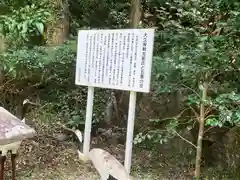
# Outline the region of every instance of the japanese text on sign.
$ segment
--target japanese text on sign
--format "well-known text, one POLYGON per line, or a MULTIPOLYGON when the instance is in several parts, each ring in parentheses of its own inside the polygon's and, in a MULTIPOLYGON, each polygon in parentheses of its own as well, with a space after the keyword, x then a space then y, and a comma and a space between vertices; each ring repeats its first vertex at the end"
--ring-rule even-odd
POLYGON ((119 30, 83 30, 79 31, 78 38, 77 67, 76 65, 76 84, 81 85, 105 88, 124 90, 143 92, 149 92, 150 86, 151 69, 152 63, 152 58, 154 35, 154 29, 123 29, 119 30))

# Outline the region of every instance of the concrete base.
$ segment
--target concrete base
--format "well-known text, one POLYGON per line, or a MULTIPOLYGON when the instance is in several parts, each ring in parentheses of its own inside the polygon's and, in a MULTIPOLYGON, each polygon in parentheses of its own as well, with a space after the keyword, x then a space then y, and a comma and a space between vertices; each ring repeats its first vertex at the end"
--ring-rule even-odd
POLYGON ((85 163, 91 162, 90 161, 90 159, 81 152, 79 150, 78 153, 79 159, 85 163))

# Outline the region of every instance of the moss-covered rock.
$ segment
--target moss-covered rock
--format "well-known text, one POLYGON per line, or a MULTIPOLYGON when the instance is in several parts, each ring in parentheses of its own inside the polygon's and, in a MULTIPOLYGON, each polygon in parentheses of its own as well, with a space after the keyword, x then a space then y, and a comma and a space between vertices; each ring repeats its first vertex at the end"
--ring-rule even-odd
POLYGON ((217 142, 212 146, 213 150, 213 154, 216 160, 216 164, 222 168, 226 169, 227 168, 229 169, 234 173, 240 172, 239 169, 240 171, 240 127, 235 127, 231 129, 224 135, 222 142, 217 142))

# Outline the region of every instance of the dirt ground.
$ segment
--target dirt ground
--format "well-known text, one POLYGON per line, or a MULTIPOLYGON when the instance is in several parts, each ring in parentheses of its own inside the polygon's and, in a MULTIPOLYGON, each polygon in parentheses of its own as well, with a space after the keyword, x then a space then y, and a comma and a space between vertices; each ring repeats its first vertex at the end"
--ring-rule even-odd
MULTIPOLYGON (((63 129, 60 126, 56 125, 56 121, 50 121, 51 117, 46 115, 43 117, 39 116, 33 117, 27 117, 26 123, 35 128, 37 133, 35 137, 31 139, 26 140, 22 142, 17 159, 17 179, 20 180, 88 180, 99 180, 100 177, 94 168, 91 163, 84 163, 78 158, 77 149, 79 145, 78 142, 72 139, 65 141, 61 141, 56 138, 56 134, 61 133, 63 129)), ((133 165, 135 170, 134 169, 133 175, 137 177, 137 179, 150 179, 152 180, 159 179, 157 175, 151 172, 147 173, 140 173, 140 167, 133 165)), ((124 147, 121 145, 109 146, 109 144, 103 148, 117 156, 118 159, 122 161, 124 153, 124 147)), ((10 159, 8 156, 7 158, 5 170, 5 179, 11 179, 11 166, 10 159)))
MULTIPOLYGON (((46 114, 43 116, 36 116, 28 117, 26 123, 35 128, 37 135, 32 139, 27 140, 22 143, 17 160, 17 179, 20 180, 91 180, 98 180, 101 178, 90 163, 85 164, 79 160, 77 152, 78 143, 72 139, 65 141, 61 141, 56 138, 56 134, 61 133, 62 132, 62 128, 56 125, 56 119, 53 120, 51 116, 46 114)), ((174 179, 184 180, 192 179, 193 168, 190 166, 179 166, 179 159, 171 151, 171 156, 165 154, 159 150, 156 155, 152 152, 135 148, 133 152, 132 169, 132 175, 138 180, 176 180, 174 179)), ((101 145, 96 145, 107 150, 122 162, 124 158, 124 145, 111 145, 102 143, 101 145)), ((11 179, 11 165, 8 158, 6 165, 6 179, 11 179)))

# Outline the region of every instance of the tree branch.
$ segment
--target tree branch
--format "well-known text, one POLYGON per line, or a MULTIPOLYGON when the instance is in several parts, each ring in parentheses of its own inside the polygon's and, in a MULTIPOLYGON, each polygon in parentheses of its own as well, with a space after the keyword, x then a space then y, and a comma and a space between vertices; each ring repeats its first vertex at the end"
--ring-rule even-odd
POLYGON ((195 148, 197 148, 197 146, 192 143, 192 142, 187 139, 183 137, 178 133, 175 131, 175 134, 178 136, 183 140, 194 147, 195 148))

